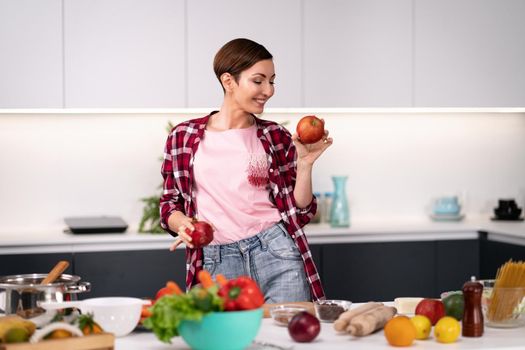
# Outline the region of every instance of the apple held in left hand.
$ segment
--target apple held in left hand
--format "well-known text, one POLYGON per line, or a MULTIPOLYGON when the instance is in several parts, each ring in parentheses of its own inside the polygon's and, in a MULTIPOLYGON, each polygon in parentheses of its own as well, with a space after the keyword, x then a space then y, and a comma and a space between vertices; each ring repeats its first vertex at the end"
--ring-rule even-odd
POLYGON ((309 164, 313 164, 318 157, 333 143, 333 139, 327 135, 330 133, 324 128, 325 124, 323 119, 318 118, 315 116, 306 116, 301 119, 297 125, 297 133, 293 134, 292 138, 297 150, 297 160, 302 163, 309 164))

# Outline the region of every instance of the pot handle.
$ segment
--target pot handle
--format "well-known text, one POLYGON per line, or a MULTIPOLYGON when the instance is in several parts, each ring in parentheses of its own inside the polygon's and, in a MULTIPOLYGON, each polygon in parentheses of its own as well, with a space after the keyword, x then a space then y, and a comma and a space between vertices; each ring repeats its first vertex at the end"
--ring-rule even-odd
POLYGON ((40 307, 46 310, 54 310, 67 308, 71 308, 75 307, 79 309, 82 304, 82 301, 66 301, 64 302, 40 302, 38 303, 39 307, 40 307))
POLYGON ((75 285, 70 285, 66 286, 65 291, 67 293, 76 293, 89 292, 91 288, 91 286, 90 282, 81 282, 75 285))

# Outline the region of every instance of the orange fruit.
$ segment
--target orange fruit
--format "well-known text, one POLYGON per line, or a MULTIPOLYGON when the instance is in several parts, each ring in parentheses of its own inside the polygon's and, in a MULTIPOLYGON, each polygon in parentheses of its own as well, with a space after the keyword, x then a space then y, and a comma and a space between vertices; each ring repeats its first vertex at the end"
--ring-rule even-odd
POLYGON ((408 317, 404 316, 399 316, 391 319, 387 322, 384 328, 384 334, 389 344, 393 346, 397 346, 401 347, 406 346, 410 346, 416 338, 416 329, 414 325, 408 317))

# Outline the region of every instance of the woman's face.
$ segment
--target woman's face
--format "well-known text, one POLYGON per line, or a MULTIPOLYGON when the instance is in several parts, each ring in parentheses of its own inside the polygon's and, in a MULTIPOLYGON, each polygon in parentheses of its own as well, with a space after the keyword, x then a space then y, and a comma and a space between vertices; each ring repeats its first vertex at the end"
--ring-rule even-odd
POLYGON ((258 62, 251 67, 241 72, 238 83, 233 84, 232 96, 237 105, 246 112, 251 113, 258 114, 263 112, 265 104, 269 98, 273 97, 274 91, 274 84, 275 74, 273 61, 270 59, 266 59, 258 62))

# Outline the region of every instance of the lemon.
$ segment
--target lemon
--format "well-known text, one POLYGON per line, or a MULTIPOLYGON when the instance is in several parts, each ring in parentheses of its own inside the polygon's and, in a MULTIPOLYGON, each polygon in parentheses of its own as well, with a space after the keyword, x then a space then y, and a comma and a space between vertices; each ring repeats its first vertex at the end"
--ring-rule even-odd
POLYGON ((451 343, 456 341, 460 335, 461 329, 460 323, 454 318, 449 316, 445 316, 438 321, 435 326, 434 333, 437 341, 441 343, 451 343))
POLYGON ((26 328, 22 328, 17 327, 13 328, 12 328, 7 331, 4 337, 6 343, 17 343, 26 342, 29 340, 29 336, 30 336, 29 332, 26 328))
POLYGON ((431 331, 432 325, 430 320, 426 316, 422 315, 415 315, 410 319, 416 329, 416 339, 421 340, 427 339, 429 336, 431 331))

